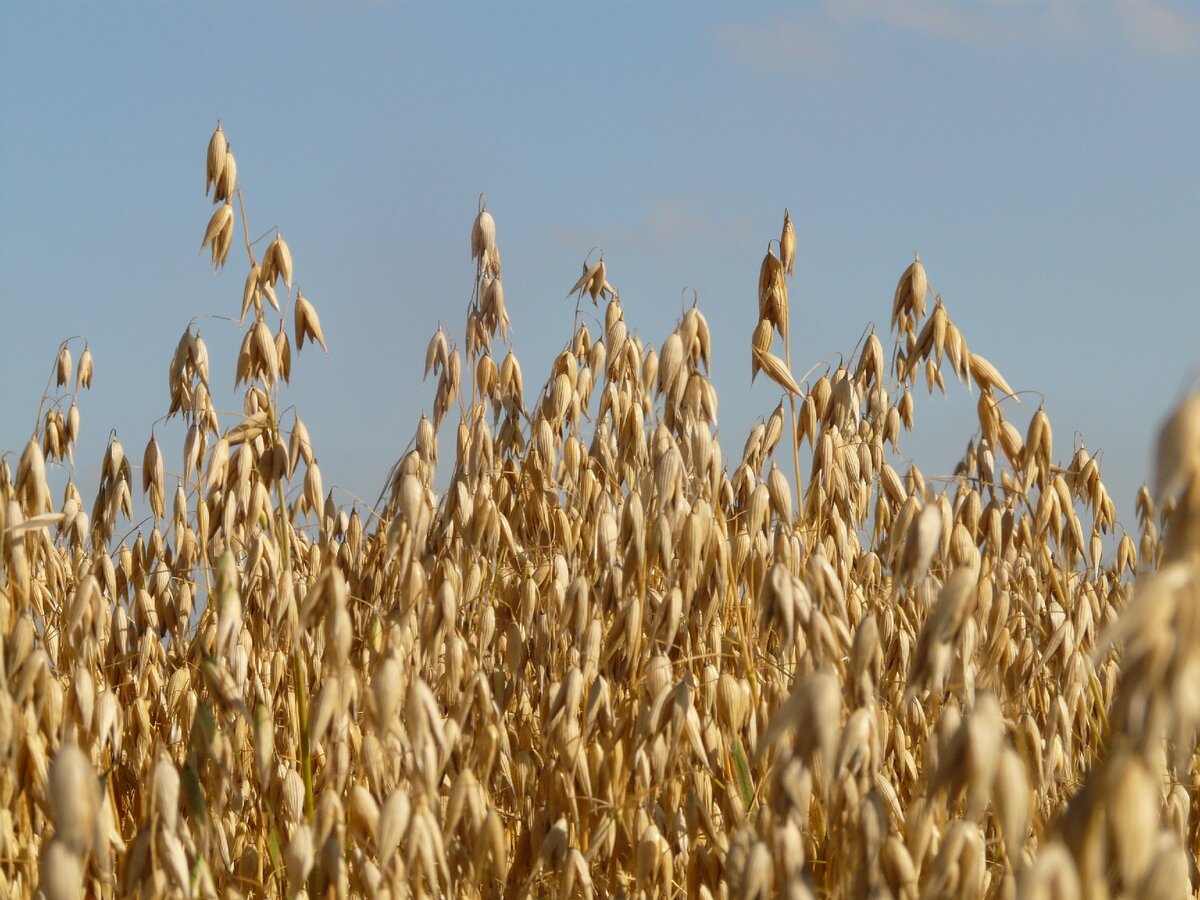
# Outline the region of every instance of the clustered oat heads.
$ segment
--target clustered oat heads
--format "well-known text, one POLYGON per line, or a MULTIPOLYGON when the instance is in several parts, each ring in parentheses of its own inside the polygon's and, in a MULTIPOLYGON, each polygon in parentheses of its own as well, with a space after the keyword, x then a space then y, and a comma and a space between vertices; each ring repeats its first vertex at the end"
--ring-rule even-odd
MULTIPOLYGON (((1161 433, 1155 487, 1138 496, 1139 541, 1120 530, 1096 460, 1081 444, 1064 454, 1043 408, 1025 413, 996 367, 970 349, 939 296, 927 314, 928 279, 919 258, 904 272, 893 298, 891 355, 872 329, 845 363, 797 380, 790 365, 788 283, 799 250, 791 217, 761 266, 751 361, 784 395, 729 463, 717 442, 710 326, 694 306, 659 346, 638 337, 598 261, 573 289, 606 301, 601 334, 580 318, 537 395, 529 398, 508 334, 495 221, 481 202, 470 240, 476 270, 463 350, 439 328, 425 358, 436 395, 374 509, 340 506, 323 484, 310 437, 299 416, 279 414, 294 341, 326 344, 315 309, 294 287, 291 251, 277 235, 257 261, 250 240, 235 385, 245 384, 243 413, 221 421, 211 398, 208 347, 189 326, 169 364, 169 412, 187 430, 178 472, 152 435, 140 465, 149 518, 133 524, 135 462, 111 436, 90 516, 72 480, 56 506, 50 485, 78 435, 77 389, 91 383, 92 357, 61 347, 31 442, 0 460, 0 651, 0 891, 14 896, 485 896, 1045 898, 1193 896, 1197 879, 1196 731, 1200 721, 1200 394, 1182 402, 1161 433), (944 371, 978 396, 978 421, 955 474, 934 478, 897 461, 921 388, 946 390, 944 371), (438 461, 439 434, 455 408, 450 460, 438 461), (783 433, 791 432, 791 467, 775 458, 783 433)), ((216 263, 226 262, 242 192, 220 127, 209 145, 207 180, 221 206, 205 237, 216 263)))

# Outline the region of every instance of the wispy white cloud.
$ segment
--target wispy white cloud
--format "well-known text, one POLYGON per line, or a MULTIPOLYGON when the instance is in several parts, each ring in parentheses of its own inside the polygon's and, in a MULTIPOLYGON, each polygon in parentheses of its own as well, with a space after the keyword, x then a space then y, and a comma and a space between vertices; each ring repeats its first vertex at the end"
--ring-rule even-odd
POLYGON ((575 247, 596 245, 614 249, 618 246, 643 248, 655 252, 672 252, 692 246, 715 246, 735 237, 743 237, 751 232, 751 221, 746 217, 731 218, 713 216, 697 199, 684 195, 671 193, 659 195, 636 218, 601 228, 563 228, 556 232, 560 241, 575 247))
POLYGON ((800 18, 777 16, 769 19, 746 22, 730 22, 719 27, 715 36, 719 48, 740 64, 753 68, 773 69, 777 68, 823 70, 835 66, 840 57, 840 49, 827 28, 810 14, 800 18))
POLYGON ((1194 8, 1186 10, 1181 7, 1155 2, 1124 2, 1120 7, 1122 22, 1127 29, 1129 37, 1136 47, 1154 57, 1175 59, 1200 56, 1200 15, 1194 8))
POLYGON ((1081 42, 1098 39, 1102 30, 1093 13, 1100 8, 1100 4, 1087 4, 1070 0, 1047 0, 1043 2, 1022 2, 1018 0, 988 0, 970 3, 946 0, 846 0, 840 3, 826 5, 829 15, 843 24, 866 23, 881 23, 897 30, 919 34, 949 43, 973 46, 1011 46, 1015 44, 1081 42))
POLYGON ((1200 57, 1200 7, 1164 0, 1112 0, 1103 3, 1086 0, 982 0, 973 3, 956 0, 828 0, 755 20, 729 21, 718 27, 713 39, 724 52, 743 65, 772 70, 821 70, 834 68, 854 55, 857 30, 882 27, 900 34, 915 35, 946 44, 1002 51, 1014 48, 1039 47, 1067 50, 1105 47, 1124 50, 1152 59, 1170 61, 1200 57))
POLYGON ((674 248, 691 244, 722 241, 729 237, 749 233, 751 226, 749 219, 714 218, 693 199, 682 195, 667 194, 659 197, 648 207, 629 233, 636 240, 652 239, 674 248))

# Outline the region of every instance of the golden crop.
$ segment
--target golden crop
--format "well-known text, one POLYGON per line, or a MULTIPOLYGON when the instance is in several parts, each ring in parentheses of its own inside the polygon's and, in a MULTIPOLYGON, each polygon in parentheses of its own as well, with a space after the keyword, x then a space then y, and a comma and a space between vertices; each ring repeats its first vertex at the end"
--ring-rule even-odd
POLYGON ((439 329, 424 360, 434 399, 374 508, 340 508, 324 487, 308 429, 281 399, 304 342, 327 346, 315 305, 294 289, 292 252, 279 235, 255 258, 234 156, 219 125, 207 149, 206 184, 217 207, 202 236, 216 266, 231 264, 240 222, 247 257, 235 385, 245 385, 243 415, 222 421, 213 405, 207 345, 189 327, 169 364, 170 410, 186 433, 181 470, 173 472, 153 434, 138 466, 114 437, 90 508, 73 482, 54 499, 45 467, 70 456, 94 362, 62 345, 36 433, 13 467, 0 459, 0 889, 9 896, 481 896, 485 897, 1191 897, 1197 876, 1196 732, 1200 711, 1200 394, 1185 399, 1162 430, 1154 488, 1138 495, 1139 537, 1121 532, 1095 457, 1057 445, 1046 411, 1020 406, 997 366, 970 350, 917 257, 895 287, 889 336, 870 330, 843 364, 797 377, 791 366, 789 290, 798 249, 790 215, 759 269, 757 328, 748 320, 751 371, 777 384, 782 399, 731 457, 717 444, 709 324, 690 307, 659 346, 636 336, 604 258, 586 263, 570 294, 603 304, 603 335, 580 322, 534 395, 509 342, 496 221, 482 202, 469 241, 477 275, 462 346, 439 329), (947 385, 979 396, 968 448, 954 476, 933 478, 896 462, 898 444, 915 423, 917 394, 947 385), (147 534, 119 540, 140 489, 153 515, 147 534))

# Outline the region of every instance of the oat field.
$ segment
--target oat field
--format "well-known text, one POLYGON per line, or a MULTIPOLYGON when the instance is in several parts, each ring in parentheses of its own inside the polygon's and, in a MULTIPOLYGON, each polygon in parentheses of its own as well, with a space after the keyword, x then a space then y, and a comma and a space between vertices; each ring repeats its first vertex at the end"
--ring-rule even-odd
POLYGON ((59 347, 33 438, 0 459, 0 894, 16 897, 234 897, 1167 898, 1195 896, 1200 676, 1200 393, 1183 398, 1158 435, 1156 472, 1120 525, 1097 460, 969 345, 919 260, 897 260, 898 285, 879 285, 886 335, 870 328, 838 363, 800 372, 791 355, 789 291, 803 276, 790 215, 755 272, 746 272, 745 364, 781 398, 737 445, 718 446, 709 326, 700 307, 686 308, 670 335, 639 336, 636 299, 619 296, 619 261, 589 258, 564 302, 600 315, 602 334, 580 317, 548 372, 524 373, 509 338, 497 223, 483 201, 468 234, 475 279, 463 334, 435 333, 423 365, 431 402, 384 485, 355 485, 378 503, 337 506, 318 469, 321 434, 310 434, 287 396, 291 371, 326 342, 316 304, 294 288, 292 251, 280 234, 253 245, 241 175, 220 125, 206 148, 212 219, 196 226, 214 266, 247 273, 224 313, 243 320, 235 372, 210 371, 207 345, 190 326, 169 355, 169 403, 145 416, 182 436, 182 459, 167 459, 153 434, 143 450, 109 441, 99 484, 77 484, 63 474, 103 363, 78 339, 59 347), (978 415, 957 424, 966 452, 953 475, 927 476, 900 451, 931 392, 970 392, 978 415), (242 413, 217 413, 212 393, 244 389, 242 413))

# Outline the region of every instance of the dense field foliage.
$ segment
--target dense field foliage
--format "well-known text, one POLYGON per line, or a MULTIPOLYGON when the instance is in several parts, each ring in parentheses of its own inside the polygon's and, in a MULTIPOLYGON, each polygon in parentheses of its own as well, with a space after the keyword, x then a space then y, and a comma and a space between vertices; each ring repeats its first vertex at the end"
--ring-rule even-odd
POLYGON ((91 502, 73 481, 52 497, 54 465, 70 458, 93 365, 90 351, 63 344, 32 441, 0 460, 0 883, 10 896, 242 896, 1143 897, 1189 897, 1197 878, 1196 728, 1200 715, 1200 394, 1184 400, 1161 433, 1155 484, 1138 495, 1139 534, 1123 533, 1096 458, 1059 442, 1044 409, 1020 404, 996 366, 971 350, 916 259, 894 289, 890 336, 869 329, 843 363, 796 377, 790 362, 788 289, 798 248, 790 217, 761 264, 749 364, 783 396, 736 449, 718 446, 708 322, 694 306, 659 344, 638 338, 603 258, 587 263, 570 296, 602 305, 603 335, 581 320, 539 389, 531 392, 510 344, 495 220, 482 204, 470 235, 476 278, 462 346, 439 330, 424 362, 434 399, 374 508, 341 508, 324 489, 310 434, 282 397, 305 341, 326 346, 316 307, 293 288, 292 253, 278 234, 256 258, 233 155, 219 126, 208 148, 207 180, 217 206, 202 241, 219 267, 247 252, 235 385, 245 389, 241 416, 217 416, 205 342, 189 326, 169 363, 170 426, 187 435, 174 473, 152 436, 139 465, 113 437, 91 502), (953 477, 933 478, 897 460, 921 394, 941 389, 977 394, 977 419, 962 424, 965 453, 953 477), (130 523, 142 493, 151 519, 130 523))

